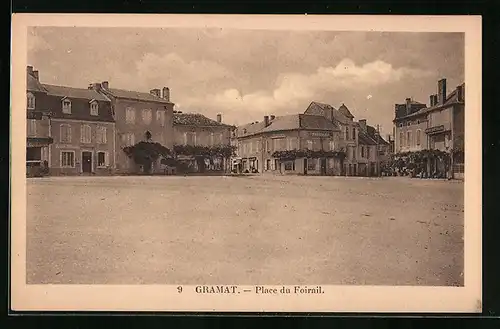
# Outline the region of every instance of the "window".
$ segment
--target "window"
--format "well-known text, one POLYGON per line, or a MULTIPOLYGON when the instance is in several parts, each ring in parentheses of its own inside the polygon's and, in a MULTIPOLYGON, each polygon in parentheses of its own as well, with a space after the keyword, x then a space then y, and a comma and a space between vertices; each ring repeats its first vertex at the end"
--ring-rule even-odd
POLYGON ((316 160, 318 159, 316 159, 311 158, 307 160, 307 169, 310 170, 316 170, 316 160))
POLYGON ((372 147, 368 146, 366 152, 368 160, 369 158, 370 160, 370 152, 371 148, 372 147))
POLYGON ((165 111, 163 110, 157 110, 156 115, 156 119, 158 123, 159 121, 160 126, 165 126, 165 111))
POLYGON ((265 144, 266 152, 271 152, 271 149, 270 140, 266 139, 266 140, 265 144))
POLYGON ((294 171, 295 169, 295 161, 286 161, 285 164, 285 171, 294 171))
POLYGON ((407 126, 410 126, 411 125, 411 121, 409 121, 408 123, 407 121, 407 126))
POLYGON ((348 126, 344 127, 345 129, 345 139, 348 140, 349 138, 349 127, 348 126))
POLYGON ((329 148, 331 151, 335 150, 335 142, 333 141, 329 141, 329 148))
POLYGON ((295 137, 291 137, 287 139, 288 144, 287 146, 287 150, 293 150, 297 148, 297 138, 295 137))
POLYGON ((188 132, 184 134, 184 139, 185 145, 191 145, 195 146, 196 144, 196 132, 188 132))
POLYGON ((64 99, 62 102, 62 109, 63 113, 70 114, 71 114, 71 101, 68 99, 64 99))
POLYGON ((130 146, 135 145, 135 135, 132 133, 127 133, 122 135, 122 141, 125 146, 130 146))
POLYGON ((209 145, 212 146, 214 145, 214 134, 212 131, 210 134, 210 140, 209 145))
POLYGON ((91 115, 96 116, 98 115, 98 102, 96 101, 94 101, 90 103, 90 109, 91 115))
POLYGON ((399 127, 403 127, 403 124, 401 123, 400 122, 399 127))
POLYGON ((223 144, 224 138, 224 137, 223 133, 219 133, 217 141, 217 144, 223 144))
POLYGON ((36 136, 36 132, 37 128, 36 120, 35 119, 31 119, 27 121, 28 125, 28 136, 36 136))
POLYGON ((130 107, 127 107, 126 110, 126 123, 132 124, 135 123, 135 109, 130 107))
POLYGON ((100 151, 100 152, 97 153, 97 166, 100 168, 106 167, 108 163, 108 154, 109 153, 100 151))
POLYGON ((97 143, 102 144, 106 144, 107 142, 107 131, 106 127, 102 126, 100 126, 96 128, 96 133, 97 143))
POLYGON ((266 161, 266 170, 271 170, 271 161, 272 160, 268 159, 266 161))
POLYGON ((417 120, 417 124, 420 124, 420 120, 417 120))
POLYGON ((406 143, 407 141, 407 146, 410 147, 411 145, 411 136, 412 138, 411 133, 411 131, 408 131, 407 134, 407 139, 406 143))
POLYGON ((353 147, 353 159, 357 159, 357 158, 358 152, 357 154, 358 149, 357 147, 353 147))
POLYGON ((421 142, 421 131, 419 128, 416 132, 416 145, 419 146, 420 146, 421 142))
POLYGON ((356 138, 356 128, 352 128, 352 139, 355 140, 356 138))
POLYGON ((152 113, 151 109, 143 109, 142 112, 142 117, 144 124, 148 125, 151 124, 152 120, 152 113))
POLYGON ((60 127, 60 142, 63 143, 71 143, 72 139, 72 135, 71 126, 67 124, 61 124, 60 127))
POLYGON ((28 92, 27 95, 27 108, 30 109, 35 109, 35 96, 31 93, 28 92))
POLYGON ((309 150, 312 150, 313 148, 313 142, 314 141, 310 140, 305 141, 307 142, 307 146, 305 147, 309 150))
POLYGON ((400 148, 404 146, 404 132, 400 132, 399 141, 400 148))
POLYGON ((92 141, 91 130, 91 126, 87 125, 82 125, 81 128, 81 143, 91 143, 92 141))
POLYGON ((61 167, 67 167, 74 168, 75 166, 75 152, 73 151, 61 151, 61 157, 60 161, 61 163, 61 167))
POLYGON ((364 146, 361 146, 361 157, 364 158, 365 156, 365 150, 364 146))
POLYGON ((260 147, 259 147, 260 145, 259 140, 257 140, 253 143, 255 143, 254 148, 254 149, 256 153, 260 152, 260 147))
POLYGON ((276 151, 280 151, 285 149, 286 147, 286 140, 283 138, 276 138, 273 140, 274 146, 273 144, 275 152, 276 151))
POLYGON ((254 149, 253 151, 253 143, 254 142, 250 141, 248 143, 249 148, 249 152, 250 154, 253 153, 254 149))

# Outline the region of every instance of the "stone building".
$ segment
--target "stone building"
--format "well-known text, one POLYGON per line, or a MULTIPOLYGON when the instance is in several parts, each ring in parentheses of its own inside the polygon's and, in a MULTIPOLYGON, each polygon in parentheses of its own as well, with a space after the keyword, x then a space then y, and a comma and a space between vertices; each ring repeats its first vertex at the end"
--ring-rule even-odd
POLYGON ((428 164, 427 171, 431 173, 436 172, 444 172, 448 175, 457 178, 464 178, 464 158, 465 116, 464 112, 465 100, 465 84, 458 85, 451 93, 447 93, 446 79, 439 79, 437 86, 437 94, 431 94, 429 106, 419 103, 418 108, 408 110, 408 105, 404 107, 396 103, 394 123, 395 141, 395 153, 402 153, 410 151, 435 150, 449 154, 449 160, 441 159, 435 159, 428 164))
POLYGON ((27 161, 40 160, 46 161, 49 168, 49 173, 53 175, 106 174, 112 174, 115 164, 115 125, 111 109, 111 103, 109 99, 93 90, 45 84, 40 83, 39 73, 28 66, 28 89, 27 93, 28 111, 28 129, 27 161))
POLYGON ((271 172, 286 174, 325 175, 341 175, 343 157, 332 155, 334 151, 341 151, 339 143, 341 131, 339 126, 322 116, 305 114, 296 114, 281 116, 265 116, 263 121, 255 122, 238 127, 236 131, 237 145, 237 157, 233 163, 242 171, 266 173, 271 172), (276 157, 277 153, 289 151, 290 157, 276 157), (313 151, 311 156, 306 155, 306 150, 313 151))
POLYGON ((149 93, 112 88, 107 80, 103 82, 90 84, 89 88, 98 92, 111 100, 113 112, 113 116, 116 123, 116 173, 159 172, 164 172, 160 163, 161 159, 152 164, 151 168, 143 168, 142 165, 137 165, 132 159, 127 156, 123 150, 125 147, 134 145, 142 141, 150 141, 159 143, 169 149, 173 147, 174 134, 173 127, 173 109, 174 105, 170 100, 170 91, 168 87, 164 87, 161 89, 152 89, 149 93))
POLYGON ((26 172, 28 176, 41 174, 41 170, 44 165, 50 165, 50 146, 53 142, 50 126, 50 112, 48 108, 43 105, 43 100, 46 96, 47 92, 43 87, 39 80, 39 72, 33 70, 33 66, 27 66, 27 79, 26 108, 27 122, 26 130, 27 134, 26 145, 26 172))
MULTIPOLYGON (((218 114, 216 121, 198 113, 184 113, 174 111, 173 118, 174 141, 174 145, 185 145, 210 147, 223 146, 231 146, 231 135, 234 127, 223 123, 222 120, 222 114, 218 114)), ((216 157, 211 160, 207 159, 206 169, 210 170, 221 171, 227 168, 229 159, 225 159, 220 157, 216 157)), ((192 170, 199 171, 198 165, 193 156, 184 156, 185 160, 192 166, 192 170)))

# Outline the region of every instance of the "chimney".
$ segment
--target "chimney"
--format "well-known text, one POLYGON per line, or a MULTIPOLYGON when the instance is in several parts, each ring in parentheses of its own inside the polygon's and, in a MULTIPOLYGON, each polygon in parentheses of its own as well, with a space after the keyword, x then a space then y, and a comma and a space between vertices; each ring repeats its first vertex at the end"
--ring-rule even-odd
POLYGON ((444 78, 438 81, 438 91, 437 96, 438 104, 440 105, 444 104, 444 103, 446 99, 446 79, 444 78))
POLYGON ((101 83, 91 83, 88 88, 90 90, 100 91, 102 87, 101 83))
POLYGON ((110 89, 109 88, 109 82, 107 81, 103 81, 101 84, 102 88, 106 90, 110 89))
POLYGON ((170 91, 168 87, 163 87, 162 91, 163 99, 164 99, 169 102, 170 102, 170 91))
POLYGON ((365 131, 367 130, 366 119, 362 119, 358 121, 360 122, 359 123, 362 129, 365 131))
POLYGON ((269 124, 269 116, 264 116, 264 122, 266 128, 269 124))
POLYGON ((464 100, 464 90, 463 85, 459 85, 459 87, 458 85, 456 89, 457 91, 457 101, 459 102, 463 102, 464 100))
POLYGON ((275 115, 270 115, 270 121, 274 120, 275 119, 275 115))
POLYGON ((29 74, 33 74, 33 66, 27 66, 27 73, 29 74))
POLYGON ((35 80, 39 81, 39 72, 40 71, 37 70, 33 71, 33 76, 37 79, 35 80))
POLYGON ((407 114, 410 114, 411 108, 411 98, 406 98, 406 110, 407 114))
POLYGON ((218 123, 222 123, 222 116, 219 112, 219 114, 217 114, 217 121, 218 123))
POLYGON ((150 94, 152 95, 160 98, 160 89, 156 89, 158 88, 150 90, 150 94))

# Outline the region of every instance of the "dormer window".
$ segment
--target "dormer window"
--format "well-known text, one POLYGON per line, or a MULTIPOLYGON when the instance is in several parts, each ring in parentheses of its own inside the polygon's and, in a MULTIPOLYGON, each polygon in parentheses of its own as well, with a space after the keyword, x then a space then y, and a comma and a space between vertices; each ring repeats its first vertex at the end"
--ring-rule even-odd
POLYGON ((90 114, 93 116, 97 116, 98 114, 98 102, 94 100, 91 100, 90 103, 90 114))
POLYGON ((63 113, 70 114, 71 114, 71 101, 69 99, 65 98, 62 101, 62 109, 63 113))
POLYGON ((27 93, 27 108, 33 110, 35 109, 35 96, 31 93, 27 93))

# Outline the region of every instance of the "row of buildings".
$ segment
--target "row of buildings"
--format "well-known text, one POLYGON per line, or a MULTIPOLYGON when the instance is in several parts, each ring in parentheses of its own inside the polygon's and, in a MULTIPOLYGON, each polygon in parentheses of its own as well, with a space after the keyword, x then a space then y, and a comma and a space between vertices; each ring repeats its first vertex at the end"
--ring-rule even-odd
MULTIPOLYGON (((224 124, 220 114, 215 121, 200 114, 176 112, 170 98, 170 91, 168 87, 152 90, 148 93, 111 88, 109 82, 93 83, 86 88, 75 88, 40 83, 40 73, 28 65, 27 70, 27 131, 26 162, 28 175, 42 167, 52 175, 107 174, 133 173, 144 170, 123 152, 124 148, 142 141, 151 141, 156 142, 170 149, 179 144, 211 145, 230 144, 231 133, 234 127, 224 124)), ((153 172, 163 170, 159 160, 150 167, 153 172)))
POLYGON ((453 178, 464 178, 464 166, 465 108, 465 83, 456 87, 448 94, 446 82, 444 78, 437 82, 437 93, 429 96, 429 105, 407 98, 403 104, 395 104, 394 126, 393 130, 394 138, 394 154, 409 161, 405 163, 410 164, 418 159, 424 160, 420 169, 428 176, 437 175, 453 178), (416 157, 420 154, 428 155, 437 154, 441 156, 416 157))
POLYGON ((234 140, 237 147, 237 158, 232 162, 239 170, 264 173, 269 172, 279 172, 283 174, 324 175, 369 176, 378 176, 382 165, 389 160, 390 152, 390 143, 380 136, 378 130, 367 124, 366 120, 355 121, 354 117, 344 103, 337 109, 330 105, 313 101, 303 113, 281 116, 264 116, 263 120, 237 127, 234 132, 234 140))

